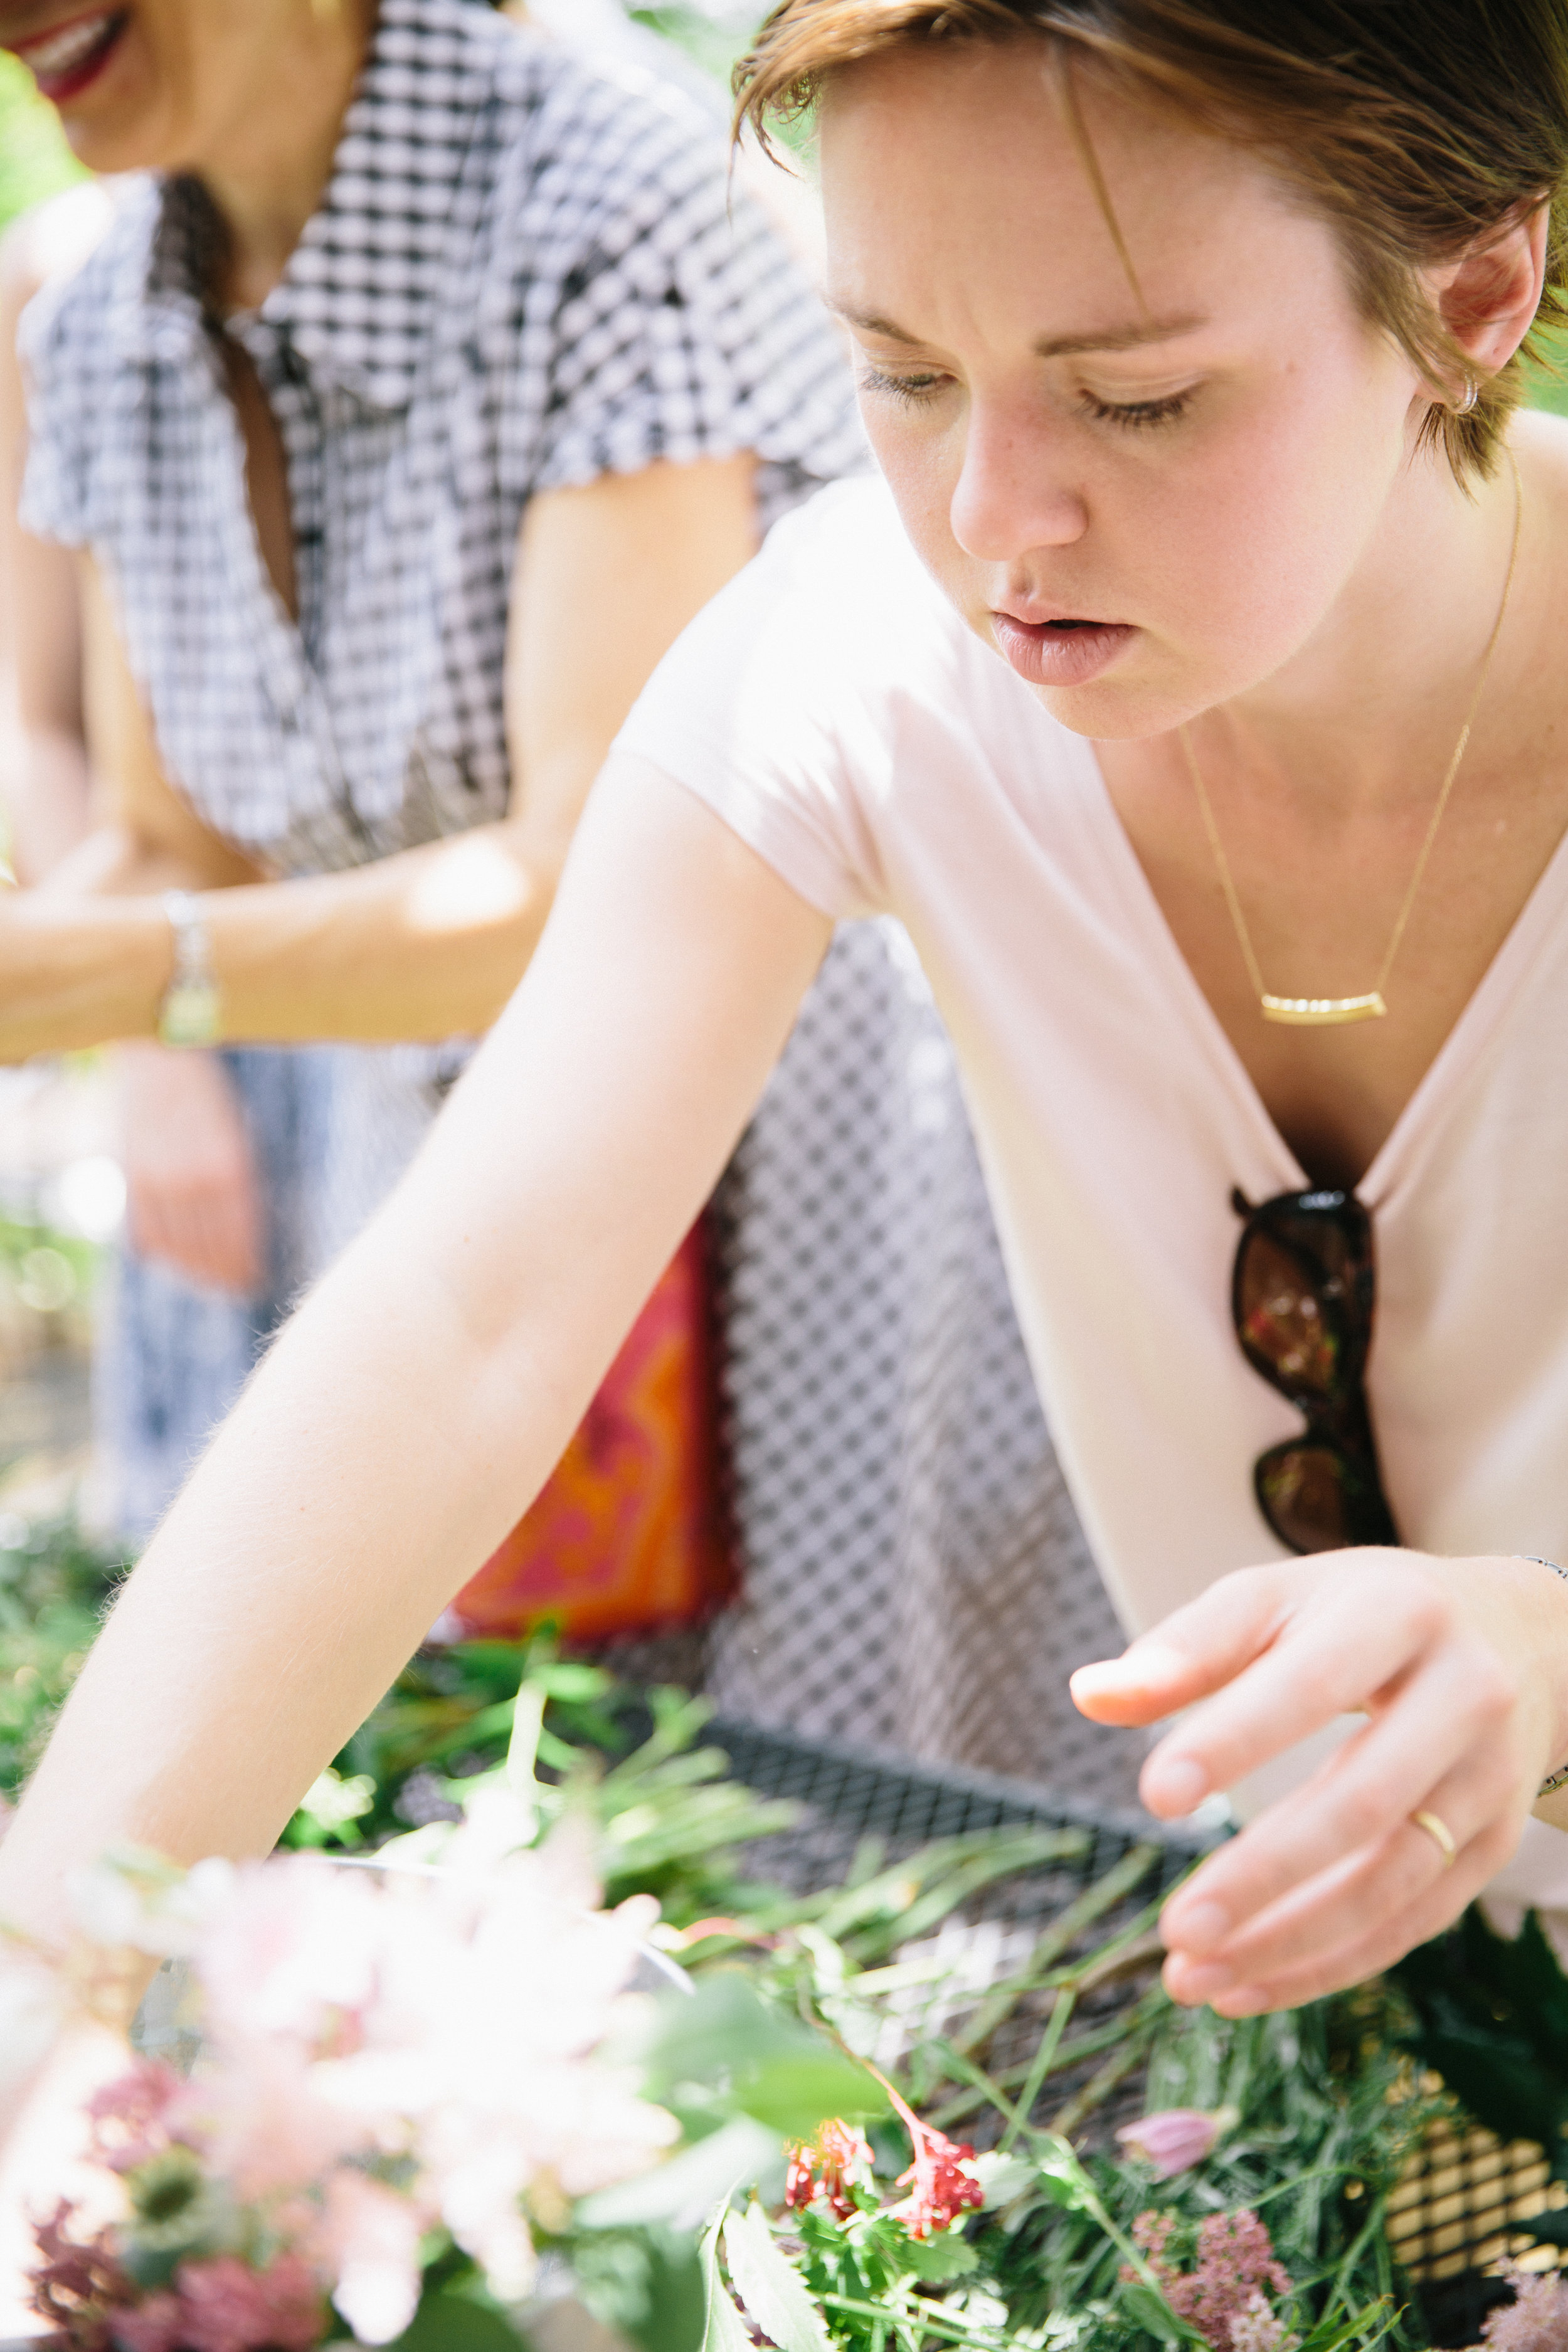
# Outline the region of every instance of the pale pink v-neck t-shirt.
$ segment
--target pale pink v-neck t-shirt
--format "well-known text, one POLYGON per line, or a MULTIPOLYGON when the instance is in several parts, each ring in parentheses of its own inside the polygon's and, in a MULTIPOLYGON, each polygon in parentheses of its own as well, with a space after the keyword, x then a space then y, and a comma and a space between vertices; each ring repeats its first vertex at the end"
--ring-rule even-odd
MULTIPOLYGON (((889 911, 910 932, 953 1041, 996 1212, 1023 1328, 1062 1461, 1108 1589, 1128 1628, 1144 1629, 1229 1570, 1281 1556, 1253 1500, 1254 1458, 1302 1423, 1241 1358, 1228 1308, 1237 1230, 1233 1187, 1255 1202, 1307 1183, 1183 959, 1112 808, 1091 746, 1056 723, 1015 673, 966 628, 910 550, 884 486, 866 479, 829 489, 775 529, 761 556, 689 628, 640 698, 620 742, 700 795, 808 901, 834 918, 889 911)), ((1515 1551, 1568 1559, 1568 847, 1559 850, 1480 987, 1357 1190, 1375 1220, 1378 1300, 1370 1391, 1387 1490, 1405 1541, 1444 1555, 1515 1551)), ((1536 1899, 1568 1904, 1568 1836, 1531 1827, 1536 1899)))

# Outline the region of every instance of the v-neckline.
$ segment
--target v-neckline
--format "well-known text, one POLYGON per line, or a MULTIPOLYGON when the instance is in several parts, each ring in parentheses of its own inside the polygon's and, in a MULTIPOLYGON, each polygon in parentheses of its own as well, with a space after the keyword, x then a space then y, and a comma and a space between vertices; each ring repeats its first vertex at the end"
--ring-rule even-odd
MULTIPOLYGON (((1496 1032, 1509 1000, 1533 963, 1540 944, 1568 897, 1568 833, 1565 829, 1487 969, 1352 1189, 1367 1209, 1384 1212, 1415 1172, 1447 1101, 1496 1032)), ((1169 1002, 1182 1007, 1188 1027, 1280 1175, 1280 1191, 1311 1189, 1311 1180, 1283 1135, 1240 1055, 1192 970, 1121 818, 1093 743, 1079 736, 1086 783, 1091 788, 1088 813, 1111 862, 1131 912, 1169 974, 1169 1002)))

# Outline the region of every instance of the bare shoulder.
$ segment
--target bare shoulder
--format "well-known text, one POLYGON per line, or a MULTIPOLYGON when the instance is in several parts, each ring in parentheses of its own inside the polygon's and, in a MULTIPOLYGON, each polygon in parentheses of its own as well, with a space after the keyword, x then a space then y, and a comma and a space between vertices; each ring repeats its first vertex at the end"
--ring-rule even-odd
POLYGON ((1531 505, 1546 504, 1556 518, 1568 503, 1568 416, 1528 409, 1516 415, 1509 430, 1509 444, 1518 459, 1531 505))

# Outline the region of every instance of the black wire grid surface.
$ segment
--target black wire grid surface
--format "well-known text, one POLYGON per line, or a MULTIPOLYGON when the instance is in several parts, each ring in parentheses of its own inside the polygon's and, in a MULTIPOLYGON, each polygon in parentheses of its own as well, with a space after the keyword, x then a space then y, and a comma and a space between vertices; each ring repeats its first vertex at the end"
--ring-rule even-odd
MULTIPOLYGON (((1011 1824, 1079 1832, 1082 1841, 1052 1861, 988 1886, 963 1906, 954 1936, 992 1934, 1000 1976, 1011 1958, 1007 1931, 1022 1945, 1108 1874, 1125 1866, 1129 1881, 1120 1899, 1064 1947, 1062 1957, 1100 1946, 1169 1889, 1215 1840, 1129 1812, 1102 1811, 1022 1782, 962 1769, 928 1768, 870 1750, 805 1741, 718 1717, 707 1736, 728 1754, 733 1773, 760 1794, 795 1800, 803 1809, 798 1824, 749 1850, 757 1874, 805 1893, 842 1882, 867 1838, 883 1841, 889 1860, 933 1840, 1011 1824)), ((1473 2345, 1487 2310, 1507 2294, 1495 2269, 1506 2256, 1536 2267, 1560 2259, 1558 2249, 1540 2242, 1532 2223, 1568 2206, 1568 2189, 1551 2181, 1543 2151, 1530 2143, 1505 2144, 1479 2128, 1436 2131, 1391 2200, 1389 2237, 1419 2296, 1437 2345, 1473 2345)), ((1142 2084, 1134 2064, 1114 2084, 1097 2083, 1094 2056, 1053 2076, 1033 2120, 1066 2125, 1079 2145, 1104 2146, 1116 2126, 1142 2111, 1142 2084)), ((1074 2015, 1086 2038, 1152 1984, 1157 1963, 1152 1952, 1141 1965, 1087 1993, 1074 2015)), ((988 2053, 994 2077, 1026 2063, 1042 2027, 1039 2011, 1017 2014, 988 2053)), ((979 2141, 985 2134, 984 2111, 978 2105, 954 2127, 979 2141)))
MULTIPOLYGON (((759 1878, 802 1894, 842 1885, 873 1840, 879 1867, 932 1842, 1008 1826, 1058 1833, 1060 1845, 1047 1860, 980 1887, 941 1928, 903 1948, 906 1960, 925 1955, 948 1961, 939 2016, 915 1989, 907 2008, 910 2035, 963 2029, 992 1987, 1024 1964, 1042 1930, 1057 1923, 1065 1932, 1052 1966, 1064 1969, 1135 1927, 1215 1840, 1213 1834, 1159 1824, 1146 1814, 1100 1810, 1027 1783, 951 1766, 929 1767, 873 1750, 793 1738, 720 1717, 704 1736, 727 1754, 732 1773, 761 1795, 795 1800, 802 1809, 797 1824, 747 1849, 747 1867, 759 1878), (1088 1898, 1094 1907, 1078 1925, 1068 1915, 1088 1898)), ((1150 1915, 1118 1965, 1080 1983, 1068 2037, 1033 2111, 1033 2121, 1069 2131, 1080 2145, 1102 2146, 1116 2126, 1142 2112, 1137 2044, 1115 2031, 1117 2021, 1154 1982, 1160 1959, 1150 1915)), ((1026 2074, 1054 1996, 1027 1993, 987 2042, 984 2065, 994 2081, 1016 2088, 1026 2074)), ((978 2094, 931 2113, 931 2119, 981 2146, 1000 2135, 1003 2118, 978 2094)), ((882 2058, 899 2055, 897 2022, 882 2058)))

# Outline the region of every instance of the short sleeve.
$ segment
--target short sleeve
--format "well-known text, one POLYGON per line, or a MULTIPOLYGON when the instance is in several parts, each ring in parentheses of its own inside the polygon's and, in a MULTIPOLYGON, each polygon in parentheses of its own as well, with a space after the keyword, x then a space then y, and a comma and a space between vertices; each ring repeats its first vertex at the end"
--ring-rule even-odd
POLYGON ((835 920, 891 911, 880 838, 890 807, 907 676, 918 677, 930 625, 944 626, 879 482, 828 488, 776 527, 758 558, 691 623, 645 689, 616 742, 694 793, 810 903, 835 920))
POLYGON ((529 440, 530 491, 582 484, 607 472, 634 472, 661 458, 682 463, 752 449, 763 462, 765 520, 808 488, 863 467, 867 459, 845 353, 803 269, 755 201, 729 183, 723 141, 714 125, 683 93, 642 76, 616 77, 564 70, 535 129, 516 243, 529 268, 517 430, 529 440), (544 380, 530 382, 531 348, 544 380))
POLYGON ((37 537, 72 547, 87 546, 98 536, 100 477, 117 440, 118 414, 130 394, 118 331, 132 289, 139 290, 145 274, 147 244, 157 202, 155 188, 135 186, 121 197, 109 229, 80 266, 47 281, 23 311, 16 345, 26 394, 28 446, 19 510, 22 526, 37 537))
POLYGON ((77 287, 47 286, 26 305, 16 344, 27 395, 27 453, 19 509, 22 526, 36 537, 70 547, 86 545, 92 536, 90 485, 91 452, 83 373, 92 372, 92 358, 79 348, 77 287))

